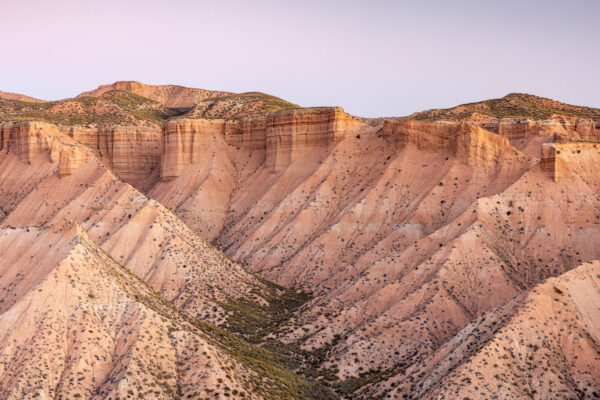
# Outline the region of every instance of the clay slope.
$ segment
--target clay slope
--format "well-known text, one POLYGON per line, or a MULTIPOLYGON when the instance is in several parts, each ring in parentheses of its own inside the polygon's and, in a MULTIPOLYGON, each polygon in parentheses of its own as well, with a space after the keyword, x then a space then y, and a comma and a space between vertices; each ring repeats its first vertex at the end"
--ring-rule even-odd
POLYGON ((241 341, 182 312, 99 248, 78 224, 55 229, 21 228, 0 230, 0 273, 1 279, 0 302, 0 396, 4 399, 65 398, 109 399, 126 398, 271 398, 327 398, 327 393, 288 373, 269 353, 241 341), (270 369, 265 371, 265 361, 270 369))
MULTIPOLYGON (((599 345, 600 297, 600 262, 594 261, 580 266, 556 278, 550 278, 503 307, 491 311, 467 326, 433 356, 423 361, 418 369, 405 371, 412 376, 423 376, 427 373, 428 378, 410 384, 412 390, 418 392, 421 398, 533 398, 537 399, 564 398, 597 398, 600 394, 600 349, 599 345)), ((391 394, 397 396, 408 389, 409 384, 404 377, 396 376, 390 380, 397 385, 391 394)))

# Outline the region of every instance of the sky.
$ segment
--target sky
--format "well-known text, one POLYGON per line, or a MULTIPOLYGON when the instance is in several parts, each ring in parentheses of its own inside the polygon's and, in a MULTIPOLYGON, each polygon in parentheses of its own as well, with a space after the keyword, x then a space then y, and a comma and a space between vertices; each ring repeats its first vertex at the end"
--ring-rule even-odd
POLYGON ((419 0, 318 1, 142 0, 0 0, 0 55, 0 90, 19 93, 47 100, 66 98, 117 80, 135 80, 150 84, 171 84, 235 92, 259 91, 275 95, 302 106, 338 105, 355 115, 367 117, 401 116, 426 109, 448 107, 468 102, 500 97, 512 92, 526 92, 573 104, 600 107, 600 1, 596 0, 419 0))

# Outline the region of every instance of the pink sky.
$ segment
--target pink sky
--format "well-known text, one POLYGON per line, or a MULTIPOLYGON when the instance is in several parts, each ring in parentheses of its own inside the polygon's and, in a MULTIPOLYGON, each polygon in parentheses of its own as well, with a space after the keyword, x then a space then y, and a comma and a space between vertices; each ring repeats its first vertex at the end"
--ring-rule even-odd
POLYGON ((100 1, 78 0, 0 0, 0 51, 3 57, 0 69, 0 90, 22 93, 44 99, 66 98, 115 80, 134 80, 154 84, 170 83, 232 92, 261 91, 279 96, 303 106, 322 105, 340 105, 353 114, 364 116, 397 116, 428 108, 447 107, 466 102, 502 96, 515 91, 535 94, 575 104, 600 107, 600 22, 600 2, 595 0, 497 1, 276 1, 108 0, 100 1))

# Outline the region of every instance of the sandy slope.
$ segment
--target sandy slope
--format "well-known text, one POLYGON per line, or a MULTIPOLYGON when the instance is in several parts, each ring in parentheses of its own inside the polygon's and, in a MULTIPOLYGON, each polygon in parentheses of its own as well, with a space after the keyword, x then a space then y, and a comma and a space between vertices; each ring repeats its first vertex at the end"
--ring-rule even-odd
POLYGON ((3 255, 0 264, 2 280, 11 282, 2 288, 1 296, 3 300, 0 317, 0 397, 7 399, 42 398, 123 398, 142 395, 152 398, 172 398, 174 394, 209 397, 213 398, 225 392, 245 393, 254 398, 249 391, 251 372, 215 346, 207 335, 173 312, 159 295, 104 253, 80 227, 71 225, 58 229, 5 229, 0 232, 0 248, 3 255))

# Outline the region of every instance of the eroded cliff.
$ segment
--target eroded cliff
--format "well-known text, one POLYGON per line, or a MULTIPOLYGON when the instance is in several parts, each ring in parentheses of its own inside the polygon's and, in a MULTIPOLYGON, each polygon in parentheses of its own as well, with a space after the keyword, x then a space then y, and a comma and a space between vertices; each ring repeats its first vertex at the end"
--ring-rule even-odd
POLYGON ((325 148, 363 125, 358 119, 347 114, 341 108, 294 109, 272 113, 263 116, 237 120, 179 119, 167 122, 163 129, 163 152, 161 178, 167 180, 177 177, 186 166, 199 161, 198 157, 202 151, 202 146, 209 145, 208 137, 218 135, 232 146, 246 150, 256 151, 258 157, 264 157, 265 165, 274 171, 281 170, 310 151, 319 148, 325 148))

